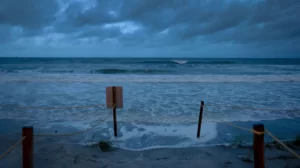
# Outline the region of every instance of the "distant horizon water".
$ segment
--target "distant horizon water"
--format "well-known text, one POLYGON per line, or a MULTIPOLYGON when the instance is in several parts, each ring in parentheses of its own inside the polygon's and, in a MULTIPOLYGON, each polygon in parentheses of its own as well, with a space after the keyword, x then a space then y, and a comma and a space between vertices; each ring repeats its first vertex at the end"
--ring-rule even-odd
POLYGON ((53 58, 76 59, 117 59, 132 59, 130 58, 139 59, 300 59, 300 56, 294 56, 286 57, 288 56, 280 57, 177 57, 159 56, 144 56, 146 57, 139 56, 133 57, 135 56, 130 57, 120 56, 121 57, 115 56, 117 57, 108 56, 110 57, 102 56, 93 56, 90 57, 86 56, 74 56, 76 57, 69 56, 63 57, 65 56, 41 56, 35 57, 37 56, 0 56, 0 58, 38 58, 36 59, 43 58, 53 58))

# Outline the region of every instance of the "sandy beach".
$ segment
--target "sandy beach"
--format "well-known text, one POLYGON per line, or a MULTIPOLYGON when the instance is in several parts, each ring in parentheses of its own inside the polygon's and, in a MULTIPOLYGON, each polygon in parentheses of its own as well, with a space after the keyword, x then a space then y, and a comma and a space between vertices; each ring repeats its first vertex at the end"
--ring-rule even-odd
MULTIPOLYGON (((138 167, 198 167, 221 168, 238 168, 243 167, 247 168, 253 167, 253 153, 250 146, 241 146, 237 147, 220 145, 218 146, 211 146, 192 148, 164 148, 139 151, 133 151, 115 148, 108 152, 104 152, 96 146, 88 146, 76 144, 72 144, 56 143, 53 138, 44 138, 34 141, 34 167, 53 168, 70 168, 83 167, 94 168, 117 167, 133 168, 138 167)), ((265 148, 265 163, 267 168, 300 168, 300 161, 295 158, 292 154, 282 149, 275 145, 265 148)), ((8 155, 0 161, 0 168, 14 168, 21 167, 22 163, 22 146, 20 145, 8 155)), ((1 138, 1 145, 0 150, 2 154, 8 147, 14 143, 13 139, 9 139, 7 138, 1 138)), ((298 153, 300 153, 300 147, 294 146, 290 146, 298 153)))

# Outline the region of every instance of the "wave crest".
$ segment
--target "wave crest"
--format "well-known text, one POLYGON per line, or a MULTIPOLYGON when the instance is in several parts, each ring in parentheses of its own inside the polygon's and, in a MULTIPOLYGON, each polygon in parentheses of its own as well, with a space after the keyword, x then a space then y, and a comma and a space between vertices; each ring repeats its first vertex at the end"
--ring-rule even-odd
POLYGON ((185 64, 189 61, 187 60, 170 60, 173 62, 180 64, 185 64))
POLYGON ((165 73, 169 73, 173 72, 169 70, 155 69, 98 69, 94 70, 91 70, 90 73, 93 74, 159 74, 165 73))

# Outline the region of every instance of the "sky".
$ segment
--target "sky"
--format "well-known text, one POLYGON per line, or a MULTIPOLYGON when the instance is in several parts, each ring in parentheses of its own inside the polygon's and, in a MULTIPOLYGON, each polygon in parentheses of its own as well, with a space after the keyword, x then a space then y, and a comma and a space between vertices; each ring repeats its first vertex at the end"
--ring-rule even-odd
POLYGON ((300 57, 300 0, 295 0, 0 0, 0 57, 195 57, 200 58, 223 57, 259 58, 288 57, 300 57))

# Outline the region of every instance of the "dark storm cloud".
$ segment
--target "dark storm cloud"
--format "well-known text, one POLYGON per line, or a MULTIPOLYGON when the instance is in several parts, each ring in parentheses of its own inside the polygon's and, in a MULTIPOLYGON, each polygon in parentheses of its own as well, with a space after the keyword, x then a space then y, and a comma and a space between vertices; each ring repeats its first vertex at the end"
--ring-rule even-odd
POLYGON ((17 0, 1 0, 0 7, 0 39, 1 37, 0 43, 10 42, 11 41, 16 40, 21 37, 25 37, 38 35, 43 33, 43 28, 52 24, 55 19, 55 15, 58 9, 59 9, 56 1, 48 0, 50 1, 32 0, 19 1, 17 0))
POLYGON ((268 1, 259 1, 250 3, 246 1, 233 1, 219 5, 217 3, 211 8, 204 6, 207 4, 202 4, 198 11, 193 14, 196 16, 201 16, 204 20, 200 19, 196 23, 192 18, 189 22, 189 17, 193 17, 191 16, 185 17, 179 13, 179 17, 184 17, 186 28, 176 32, 177 34, 179 33, 184 40, 202 35, 206 40, 221 41, 230 41, 240 43, 257 43, 274 40, 284 40, 288 38, 299 38, 298 32, 300 23, 297 19, 300 14, 300 10, 295 9, 299 9, 300 1, 282 1, 270 0, 268 1), (200 11, 202 9, 208 10, 207 15, 202 15, 207 11, 200 11))
MULTIPOLYGON (((131 41, 137 40, 138 41, 146 39, 135 37, 141 34, 141 30, 145 30, 149 35, 143 34, 143 37, 147 38, 156 34, 168 28, 169 30, 168 36, 172 36, 177 37, 177 40, 185 41, 197 37, 204 37, 205 40, 210 40, 216 42, 221 42, 230 41, 238 43, 257 43, 274 40, 284 40, 290 38, 299 38, 299 34, 300 24, 297 18, 300 14, 300 1, 296 0, 264 0, 250 1, 230 0, 232 1, 216 0, 209 1, 193 0, 188 1, 184 0, 130 0, 118 1, 112 0, 108 1, 102 0, 98 0, 95 6, 85 11, 82 10, 79 6, 75 7, 71 4, 65 12, 68 18, 67 23, 75 27, 82 27, 107 24, 111 23, 127 21, 132 21, 139 24, 141 28, 136 34, 126 35, 120 39, 127 39, 132 37, 131 41)), ((116 32, 116 36, 121 35, 116 32)))
POLYGON ((4 25, 0 25, 0 44, 6 42, 6 41, 10 41, 13 37, 12 36, 11 27, 9 27, 4 25))
POLYGON ((83 11, 83 8, 82 3, 78 2, 71 2, 71 3, 65 11, 64 13, 66 16, 66 22, 71 24, 75 27, 79 27, 89 25, 99 25, 107 23, 109 23, 117 21, 117 18, 110 14, 109 15, 109 11, 115 10, 118 5, 119 1, 111 0, 97 0, 96 5, 88 9, 83 11))
POLYGON ((55 17, 56 16, 54 16, 58 9, 58 5, 57 5, 56 1, 52 0, 27 0, 23 1, 15 0, 1 0, 0 7, 0 24, 4 24, 14 26, 20 26, 26 28, 40 28, 46 26, 50 24, 54 21, 55 17))
POLYGON ((292 3, 287 3, 290 1, 286 1, 286 4, 282 4, 283 1, 278 2, 272 1, 274 2, 266 1, 268 2, 258 4, 254 7, 251 8, 251 15, 243 22, 237 26, 233 27, 227 31, 223 31, 213 34, 207 38, 216 42, 222 42, 231 41, 235 43, 268 43, 280 40, 299 40, 300 34, 300 21, 297 19, 300 15, 300 11, 299 9, 300 5, 299 1, 292 3))
POLYGON ((89 27, 80 31, 77 35, 74 36, 74 38, 83 38, 96 37, 100 39, 100 40, 103 39, 115 37, 118 37, 123 34, 121 33, 119 28, 109 28, 109 29, 101 27, 95 26, 93 27, 89 27))
POLYGON ((75 0, 28 0, 24 1, 14 0, 2 0, 0 6, 0 42, 11 41, 15 40, 24 36, 47 35, 53 33, 57 33, 66 37, 65 40, 80 40, 88 38, 94 39, 98 39, 99 44, 107 39, 117 39, 122 45, 143 45, 148 47, 189 45, 196 44, 215 44, 231 43, 240 44, 277 44, 278 41, 292 41, 296 43, 300 38, 300 22, 298 18, 300 15, 300 0, 75 0), (45 30, 46 27, 52 27, 48 30, 45 30))

